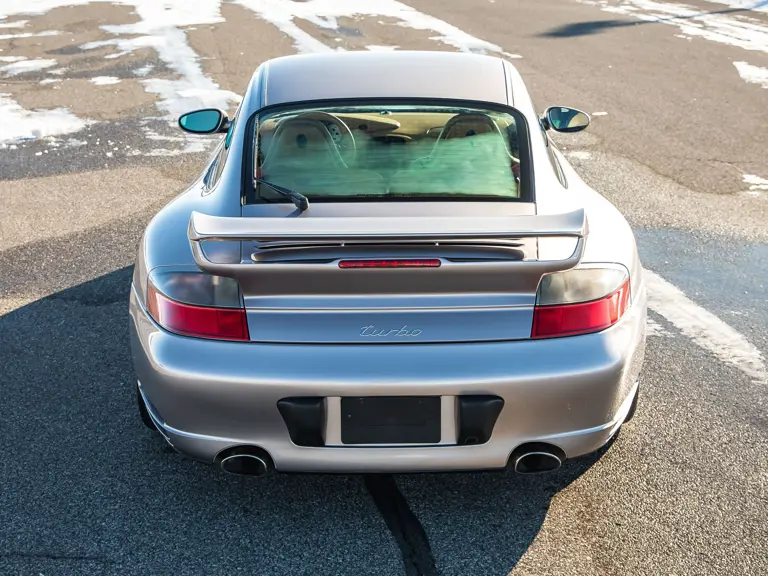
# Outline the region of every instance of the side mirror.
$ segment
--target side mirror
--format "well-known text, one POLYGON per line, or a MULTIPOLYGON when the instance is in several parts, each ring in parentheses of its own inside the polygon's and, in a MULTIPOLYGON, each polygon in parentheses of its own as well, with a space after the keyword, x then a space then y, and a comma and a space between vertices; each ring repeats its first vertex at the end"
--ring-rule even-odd
POLYGON ((583 130, 589 125, 590 121, 589 115, 579 110, 567 107, 556 106, 547 109, 542 120, 546 128, 565 133, 576 132, 583 130))
POLYGON ((179 126, 187 132, 195 134, 210 134, 220 132, 226 132, 229 125, 229 120, 226 113, 218 109, 202 109, 183 114, 179 119, 179 126))

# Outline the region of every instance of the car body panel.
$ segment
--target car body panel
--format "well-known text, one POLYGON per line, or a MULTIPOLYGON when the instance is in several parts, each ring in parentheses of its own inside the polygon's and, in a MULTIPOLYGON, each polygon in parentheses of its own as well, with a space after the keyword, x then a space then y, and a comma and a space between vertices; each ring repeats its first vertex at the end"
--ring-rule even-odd
POLYGON ((629 408, 644 356, 645 344, 645 306, 635 306, 619 323, 603 332, 576 337, 526 341, 378 346, 359 344, 327 345, 286 345, 205 341, 166 333, 147 315, 133 291, 131 301, 131 338, 137 375, 151 408, 171 443, 187 455, 211 463, 220 451, 236 445, 256 445, 270 452, 278 471, 367 472, 404 469, 414 471, 504 468, 511 452, 522 443, 546 440, 563 449, 569 458, 589 453, 607 441, 629 408), (489 442, 481 446, 399 447, 364 449, 356 447, 301 448, 292 442, 277 407, 277 400, 291 396, 424 395, 454 396, 469 394, 495 394, 506 400, 489 442))
POLYGON ((504 104, 509 103, 509 98, 502 60, 491 56, 442 52, 399 51, 373 54, 351 51, 339 58, 337 54, 310 54, 272 59, 267 65, 264 95, 264 105, 268 106, 295 102, 355 98, 450 98, 469 101, 481 101, 504 104))
POLYGON ((537 245, 547 233, 582 235, 586 230, 584 211, 547 217, 531 215, 462 216, 413 216, 398 218, 381 215, 375 208, 386 203, 364 203, 370 215, 323 216, 313 211, 313 218, 216 218, 194 212, 190 224, 190 238, 204 246, 206 239, 256 238, 259 242, 244 242, 241 263, 210 262, 205 255, 196 257, 200 268, 211 274, 236 278, 244 296, 251 340, 262 342, 306 343, 359 342, 361 337, 380 343, 390 342, 382 334, 408 336, 400 342, 465 342, 530 338, 537 289, 543 274, 572 268, 580 261, 583 239, 570 238, 565 252, 550 260, 539 259, 537 245), (442 264, 435 268, 361 270, 340 268, 335 259, 392 258, 395 247, 399 258, 434 258, 442 264), (369 242, 357 247, 348 244, 357 236, 369 242), (399 244, 381 242, 385 236, 399 244), (489 238, 496 236, 496 245, 489 244, 489 238), (518 230, 521 236, 510 235, 510 230, 518 230), (312 240, 324 242, 319 246, 312 245, 312 240), (328 245, 334 240, 345 245, 328 245), (526 229, 534 222, 538 228, 526 229))
MULTIPOLYGON (((511 63, 495 57, 465 54, 395 53, 287 57, 263 64, 254 74, 239 109, 226 159, 215 183, 205 179, 224 146, 223 137, 198 178, 149 222, 138 249, 130 307, 132 353, 142 393, 159 430, 176 449, 194 458, 211 463, 220 451, 240 444, 257 445, 269 452, 278 470, 344 472, 453 470, 504 467, 513 449, 525 442, 551 442, 571 457, 591 452, 607 442, 623 421, 636 391, 645 348, 646 292, 637 247, 629 224, 611 203, 586 184, 544 134, 524 81, 511 63), (500 285, 450 287, 413 294, 393 284, 381 291, 360 285, 324 291, 297 290, 284 294, 246 287, 244 296, 252 342, 221 342, 181 336, 164 331, 148 316, 144 302, 148 273, 156 267, 197 266, 188 235, 191 213, 254 219, 281 219, 297 216, 293 204, 242 204, 246 142, 251 136, 248 120, 264 106, 307 99, 402 96, 464 99, 514 106, 528 121, 535 188, 535 202, 316 202, 300 218, 436 217, 443 218, 556 215, 584 208, 590 226, 579 262, 618 264, 629 271, 631 307, 617 325, 595 334, 539 340, 529 340, 536 284, 505 292, 500 285), (496 394, 506 401, 489 442, 478 446, 377 447, 306 447, 293 444, 275 403, 286 396, 437 395, 453 398, 464 394, 496 394), (369 73, 325 86, 322 79, 344 75, 345 66, 402 70, 407 61, 402 83, 369 73), (568 183, 564 188, 551 164, 547 146, 551 146, 568 183), (392 335, 372 343, 365 326, 383 327, 392 335), (419 329, 421 338, 396 334, 419 329), (305 83, 295 81, 300 69, 305 83), (330 66, 324 77, 321 64, 330 66)), ((252 263, 254 242, 205 242, 204 256, 222 266, 252 263)), ((573 238, 541 238, 523 241, 524 252, 533 261, 565 260, 573 253, 573 238)))

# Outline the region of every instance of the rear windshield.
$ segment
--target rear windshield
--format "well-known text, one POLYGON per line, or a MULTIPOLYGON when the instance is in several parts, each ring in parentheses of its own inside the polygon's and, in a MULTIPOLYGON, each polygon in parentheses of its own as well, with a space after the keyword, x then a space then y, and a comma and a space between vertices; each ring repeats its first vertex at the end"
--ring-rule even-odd
MULTIPOLYGON (((254 178, 296 191, 314 201, 430 199, 515 200, 521 198, 521 186, 527 167, 521 150, 525 143, 519 121, 511 113, 464 107, 413 104, 355 106, 306 108, 261 113, 256 120, 254 178)), ((284 202, 289 201, 265 184, 257 182, 254 186, 253 202, 284 202)))

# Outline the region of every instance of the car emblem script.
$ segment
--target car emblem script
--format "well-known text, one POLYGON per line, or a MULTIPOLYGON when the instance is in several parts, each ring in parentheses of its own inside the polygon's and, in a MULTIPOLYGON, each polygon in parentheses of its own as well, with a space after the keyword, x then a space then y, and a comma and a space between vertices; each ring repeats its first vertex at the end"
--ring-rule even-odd
POLYGON ((409 329, 407 325, 405 325, 399 329, 392 329, 388 330, 384 329, 378 329, 372 325, 361 327, 360 332, 360 336, 367 337, 385 337, 389 336, 408 337, 415 337, 420 335, 422 331, 418 329, 409 329))

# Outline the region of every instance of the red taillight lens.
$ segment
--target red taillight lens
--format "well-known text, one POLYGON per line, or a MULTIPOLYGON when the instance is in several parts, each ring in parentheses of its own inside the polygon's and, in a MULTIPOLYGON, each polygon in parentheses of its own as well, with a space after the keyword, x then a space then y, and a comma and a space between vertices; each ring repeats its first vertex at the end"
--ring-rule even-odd
POLYGON ((438 259, 376 259, 374 260, 343 260, 339 262, 339 268, 394 268, 417 267, 439 267, 442 262, 438 259))
POLYGON ((170 299, 159 292, 150 281, 148 285, 147 298, 147 310, 156 322, 169 331, 189 336, 229 340, 249 340, 245 309, 235 308, 220 308, 189 305, 170 299))
POLYGON ((592 333, 605 329, 616 323, 626 310, 629 303, 630 286, 628 278, 622 286, 612 293, 600 299, 588 302, 558 305, 535 306, 534 313, 532 338, 545 338, 592 333))

